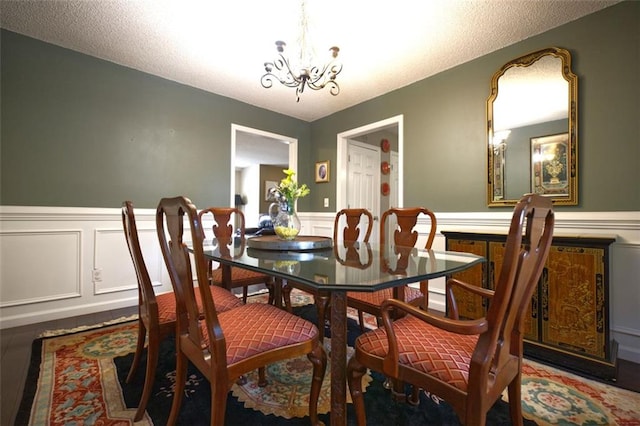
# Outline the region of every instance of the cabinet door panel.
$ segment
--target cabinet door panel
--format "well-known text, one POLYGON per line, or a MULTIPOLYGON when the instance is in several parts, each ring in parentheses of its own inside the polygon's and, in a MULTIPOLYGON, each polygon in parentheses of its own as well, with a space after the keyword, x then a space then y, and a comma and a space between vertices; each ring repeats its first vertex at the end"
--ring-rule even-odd
MULTIPOLYGON (((533 341, 539 341, 539 324, 538 313, 539 289, 537 288, 534 292, 530 303, 524 317, 524 338, 533 341)), ((490 289, 495 289, 496 282, 499 276, 504 261, 505 243, 499 242, 490 242, 489 247, 489 280, 488 285, 490 289)))
MULTIPOLYGON (((483 299, 479 296, 458 289, 454 289, 454 294, 458 307, 460 317, 470 319, 482 318, 485 314, 485 309, 483 303, 483 299)), ((465 252, 487 257, 487 243, 483 241, 456 239, 447 240, 447 249, 453 251, 465 252)), ((484 285, 485 268, 484 264, 479 264, 451 276, 452 277, 470 284, 480 287, 484 285)))
POLYGON ((604 262, 604 250, 596 248, 561 246, 552 246, 546 265, 548 273, 542 283, 542 343, 587 355, 605 359, 606 335, 606 292, 604 262))

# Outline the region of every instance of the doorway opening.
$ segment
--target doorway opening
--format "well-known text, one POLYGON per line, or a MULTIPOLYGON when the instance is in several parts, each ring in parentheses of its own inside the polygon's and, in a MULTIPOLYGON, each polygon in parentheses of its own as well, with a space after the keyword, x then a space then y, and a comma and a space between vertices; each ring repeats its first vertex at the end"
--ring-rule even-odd
POLYGON ((242 201, 241 209, 244 214, 247 227, 257 227, 262 213, 268 213, 268 202, 265 195, 265 186, 278 181, 283 178, 282 169, 289 168, 297 172, 297 139, 236 124, 231 125, 231 165, 230 188, 230 206, 236 206, 236 195, 240 195, 238 201, 242 201))
MULTIPOLYGON (((349 177, 349 155, 351 146, 363 142, 380 148, 382 144, 382 139, 386 139, 385 134, 389 134, 390 146, 386 153, 384 148, 382 160, 389 163, 389 171, 385 178, 381 176, 381 164, 376 164, 377 182, 384 182, 371 190, 376 192, 375 197, 372 193, 371 199, 379 199, 376 214, 391 207, 403 207, 403 115, 399 115, 337 134, 336 179, 336 211, 349 207, 354 191, 349 188, 352 183, 349 177), (385 183, 389 186, 382 188, 385 183)), ((378 217, 373 211, 376 222, 378 217)), ((350 207, 359 207, 354 205, 350 207)))

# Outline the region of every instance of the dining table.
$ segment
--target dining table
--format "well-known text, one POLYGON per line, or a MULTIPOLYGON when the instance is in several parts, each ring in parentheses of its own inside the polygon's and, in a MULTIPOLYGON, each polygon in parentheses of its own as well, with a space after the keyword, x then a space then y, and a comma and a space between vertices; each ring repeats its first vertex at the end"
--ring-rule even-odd
POLYGON ((293 280, 298 288, 328 292, 330 296, 330 323, 331 341, 330 364, 330 425, 346 425, 347 420, 346 403, 347 382, 346 377, 347 351, 347 292, 372 292, 389 288, 394 288, 394 298, 402 299, 404 285, 450 275, 485 261, 483 257, 465 253, 396 246, 388 243, 384 245, 358 242, 334 243, 326 237, 298 236, 298 244, 286 243, 274 236, 262 236, 254 241, 236 238, 232 248, 218 246, 215 239, 205 239, 204 244, 204 256, 219 263, 225 268, 239 267, 274 276, 279 284, 275 286, 275 300, 281 304, 281 286, 293 280))

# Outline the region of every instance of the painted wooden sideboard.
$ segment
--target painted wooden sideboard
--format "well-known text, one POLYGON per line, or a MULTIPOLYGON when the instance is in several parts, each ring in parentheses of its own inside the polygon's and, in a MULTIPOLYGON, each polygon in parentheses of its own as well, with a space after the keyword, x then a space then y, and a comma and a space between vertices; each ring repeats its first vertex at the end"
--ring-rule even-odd
MULTIPOLYGON (((616 380, 616 359, 617 345, 610 337, 609 314, 610 305, 609 290, 609 246, 616 241, 615 237, 605 236, 564 235, 554 237, 548 258, 526 315, 524 348, 526 356, 552 364, 609 380, 616 380)), ((494 288, 503 262, 506 234, 442 231, 446 239, 446 249, 477 254, 486 257, 488 262, 454 275, 458 279, 486 288, 494 288)), ((487 301, 459 290, 456 297, 461 316, 474 319, 484 315, 488 307, 487 301)))

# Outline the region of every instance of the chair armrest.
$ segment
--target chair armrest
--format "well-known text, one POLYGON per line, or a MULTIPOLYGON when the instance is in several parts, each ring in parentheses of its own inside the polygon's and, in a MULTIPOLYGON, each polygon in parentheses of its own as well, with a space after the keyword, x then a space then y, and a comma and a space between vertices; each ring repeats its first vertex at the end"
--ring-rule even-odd
POLYGON ((449 309, 449 317, 457 321, 459 318, 459 314, 456 300, 453 291, 453 287, 459 287, 465 290, 485 298, 491 299, 494 295, 494 291, 469 284, 465 282, 453 278, 448 280, 447 279, 445 292, 446 296, 446 302, 449 309))
POLYGON ((474 335, 483 333, 488 330, 488 323, 486 318, 482 318, 474 320, 458 320, 434 315, 426 311, 413 306, 405 302, 395 299, 387 299, 381 304, 382 320, 388 340, 389 350, 383 361, 383 365, 384 373, 393 377, 397 377, 399 361, 399 353, 396 335, 393 326, 392 315, 391 311, 395 309, 417 318, 434 326, 453 333, 468 335, 474 335))
POLYGON ((402 301, 395 299, 388 299, 383 302, 381 307, 383 323, 386 327, 385 321, 385 317, 390 326, 393 323, 391 311, 395 309, 415 317, 434 326, 453 333, 469 335, 480 334, 487 330, 488 324, 485 317, 473 320, 458 320, 432 314, 419 308, 402 301))

